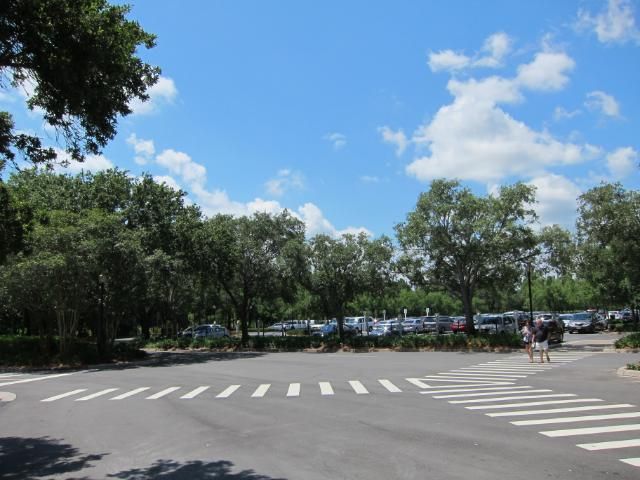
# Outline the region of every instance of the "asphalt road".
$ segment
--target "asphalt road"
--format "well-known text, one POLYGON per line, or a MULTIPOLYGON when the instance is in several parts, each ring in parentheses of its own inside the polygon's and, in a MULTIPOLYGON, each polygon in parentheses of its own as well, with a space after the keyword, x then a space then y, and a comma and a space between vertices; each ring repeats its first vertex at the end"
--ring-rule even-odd
POLYGON ((610 478, 636 480, 640 477, 640 378, 617 377, 616 368, 640 359, 640 354, 624 354, 603 350, 616 335, 567 335, 567 344, 551 351, 551 364, 531 365, 522 353, 393 352, 321 354, 304 353, 258 354, 200 354, 166 355, 153 365, 61 373, 21 374, 17 372, 0 374, 0 391, 15 394, 14 401, 0 401, 0 478, 165 479, 490 479, 573 478, 582 480, 610 478))

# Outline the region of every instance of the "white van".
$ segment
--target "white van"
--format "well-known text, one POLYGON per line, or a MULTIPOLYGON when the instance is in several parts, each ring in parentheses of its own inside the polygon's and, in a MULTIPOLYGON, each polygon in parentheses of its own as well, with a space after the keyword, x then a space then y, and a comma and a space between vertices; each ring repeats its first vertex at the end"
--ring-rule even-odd
POLYGON ((474 326, 477 331, 481 333, 497 334, 500 333, 517 333, 517 320, 512 316, 508 316, 500 314, 483 314, 474 316, 474 326))

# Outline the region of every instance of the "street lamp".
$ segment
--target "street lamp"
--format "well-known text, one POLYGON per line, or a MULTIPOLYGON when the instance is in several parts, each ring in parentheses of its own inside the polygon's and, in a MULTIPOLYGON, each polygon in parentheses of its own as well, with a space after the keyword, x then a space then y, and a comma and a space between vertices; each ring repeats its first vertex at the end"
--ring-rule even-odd
POLYGON ((102 360, 104 353, 104 333, 103 329, 104 319, 104 300, 105 282, 104 277, 101 273, 98 278, 99 290, 100 295, 99 312, 99 317, 97 331, 97 345, 98 355, 102 360))
POLYGON ((531 322, 533 322, 533 318, 532 297, 531 276, 531 261, 527 261, 527 276, 528 286, 529 304, 529 308, 530 318, 531 322))

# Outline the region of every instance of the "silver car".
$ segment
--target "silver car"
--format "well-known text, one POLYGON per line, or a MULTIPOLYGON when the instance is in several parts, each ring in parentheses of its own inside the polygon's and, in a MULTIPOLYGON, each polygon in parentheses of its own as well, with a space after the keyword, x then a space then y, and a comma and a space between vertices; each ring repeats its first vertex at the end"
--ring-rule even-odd
POLYGON ((195 329, 193 338, 196 339, 212 338, 216 338, 229 337, 229 331, 224 327, 219 325, 213 324, 211 325, 200 325, 195 329))
POLYGON ((415 334, 420 333, 424 333, 425 329, 424 321, 420 318, 408 318, 402 322, 403 333, 413 333, 415 334))

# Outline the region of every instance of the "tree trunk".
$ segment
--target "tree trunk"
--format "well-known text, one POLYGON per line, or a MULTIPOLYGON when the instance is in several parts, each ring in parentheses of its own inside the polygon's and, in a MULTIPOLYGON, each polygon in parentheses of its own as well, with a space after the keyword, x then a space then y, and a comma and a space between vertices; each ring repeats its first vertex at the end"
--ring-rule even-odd
POLYGON ((464 310, 466 322, 465 332, 468 334, 473 334, 475 330, 474 326, 472 304, 472 293, 470 287, 463 282, 461 285, 461 292, 460 292, 464 310))

